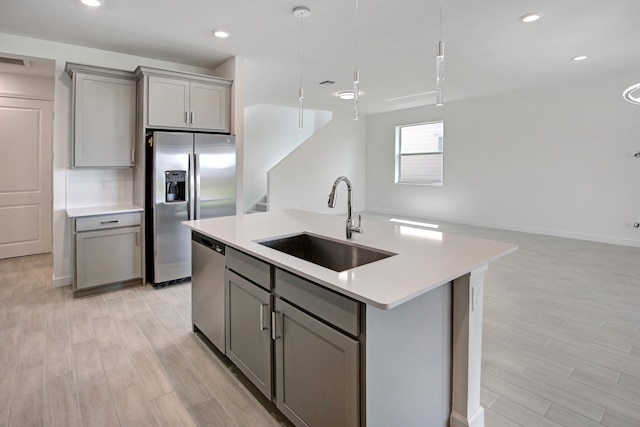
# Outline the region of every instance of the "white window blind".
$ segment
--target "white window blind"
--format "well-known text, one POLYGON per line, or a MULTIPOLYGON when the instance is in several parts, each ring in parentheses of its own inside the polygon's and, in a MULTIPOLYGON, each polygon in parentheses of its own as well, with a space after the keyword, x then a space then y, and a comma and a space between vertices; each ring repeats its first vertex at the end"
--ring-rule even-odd
POLYGON ((443 121, 436 122, 401 126, 396 127, 396 154, 396 183, 407 184, 419 184, 442 185, 443 181, 443 121))

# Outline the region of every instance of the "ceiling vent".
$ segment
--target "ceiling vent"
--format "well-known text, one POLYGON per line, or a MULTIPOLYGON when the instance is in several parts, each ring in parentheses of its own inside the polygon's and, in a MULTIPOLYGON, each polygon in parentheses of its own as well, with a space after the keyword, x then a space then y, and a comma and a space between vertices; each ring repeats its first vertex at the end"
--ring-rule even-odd
POLYGON ((20 59, 4 57, 0 57, 0 64, 13 65, 30 68, 31 66, 31 61, 20 59))

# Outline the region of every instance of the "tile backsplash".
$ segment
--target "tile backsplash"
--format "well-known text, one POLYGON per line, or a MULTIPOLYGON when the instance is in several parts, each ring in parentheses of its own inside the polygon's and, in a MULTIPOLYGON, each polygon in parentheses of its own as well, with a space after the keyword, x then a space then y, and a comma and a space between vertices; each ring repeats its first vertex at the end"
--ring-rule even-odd
POLYGON ((133 184, 133 174, 132 169, 67 169, 66 174, 66 208, 72 208, 94 206, 105 206, 132 202, 133 184))

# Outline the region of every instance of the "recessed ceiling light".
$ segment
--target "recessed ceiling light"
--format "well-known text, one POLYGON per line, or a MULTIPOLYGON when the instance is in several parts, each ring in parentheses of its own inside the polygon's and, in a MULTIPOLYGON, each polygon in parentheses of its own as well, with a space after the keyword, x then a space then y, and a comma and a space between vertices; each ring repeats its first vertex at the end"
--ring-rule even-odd
POLYGON ((102 5, 100 0, 81 0, 82 3, 88 6, 95 7, 102 5))
POLYGON ((340 99, 345 100, 353 100, 355 97, 355 92, 352 90, 348 90, 346 91, 342 91, 337 94, 340 99))
POLYGON ((538 20, 543 16, 542 13, 535 12, 531 12, 524 15, 519 18, 519 20, 525 23, 530 23, 534 22, 538 20))
POLYGON ((635 104, 640 105, 640 83, 633 85, 626 89, 623 93, 623 95, 624 99, 631 103, 635 104), (638 96, 633 96, 634 91, 635 92, 638 91, 638 96))
POLYGON ((228 31, 216 29, 212 31, 213 35, 219 38, 226 38, 230 36, 230 34, 228 31))
POLYGON ((588 57, 585 55, 582 55, 578 56, 571 58, 575 61, 582 61, 587 59, 588 57))

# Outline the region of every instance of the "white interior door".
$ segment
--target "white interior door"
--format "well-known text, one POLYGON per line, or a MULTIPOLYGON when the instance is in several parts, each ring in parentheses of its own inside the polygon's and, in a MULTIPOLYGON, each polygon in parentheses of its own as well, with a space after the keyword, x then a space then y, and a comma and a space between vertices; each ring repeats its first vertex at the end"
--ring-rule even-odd
POLYGON ((6 258, 40 253, 51 252, 52 246, 52 101, 11 98, 0 97, 0 258, 6 258))

